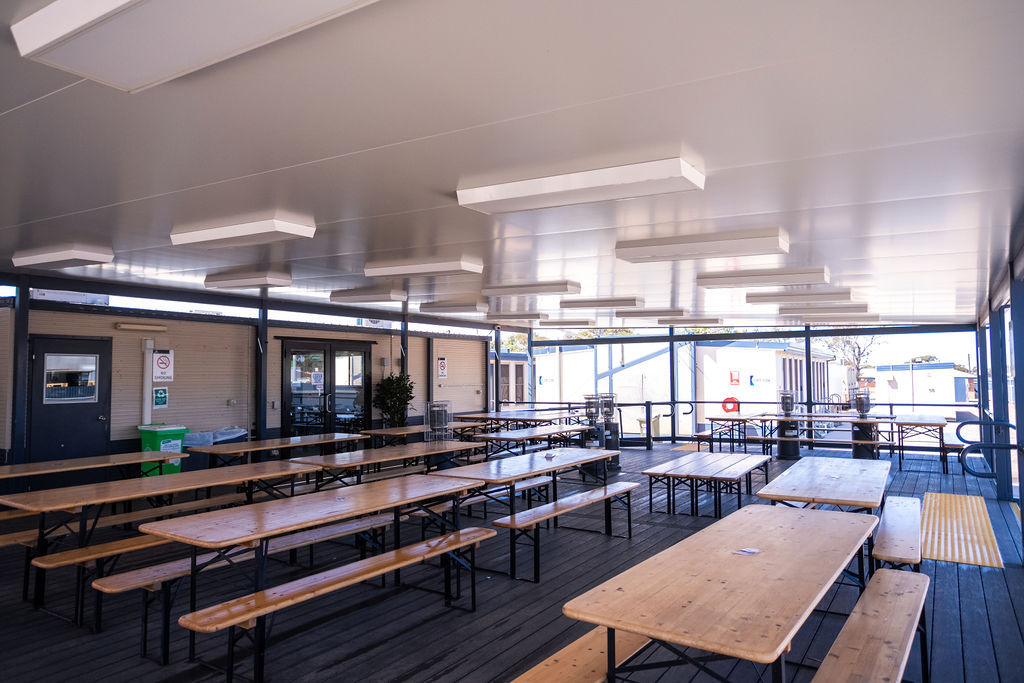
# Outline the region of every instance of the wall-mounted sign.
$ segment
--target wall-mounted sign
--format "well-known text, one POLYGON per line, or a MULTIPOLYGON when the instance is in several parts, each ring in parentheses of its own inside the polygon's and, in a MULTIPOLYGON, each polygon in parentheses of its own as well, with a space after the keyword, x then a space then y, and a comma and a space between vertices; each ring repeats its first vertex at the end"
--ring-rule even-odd
POLYGON ((730 371, 730 385, 740 385, 740 371, 730 371))
POLYGON ((165 387, 155 387, 153 390, 153 399, 152 408, 157 409, 165 408, 168 406, 169 396, 169 389, 165 387))
POLYGON ((447 363, 445 357, 438 357, 437 362, 437 377, 440 379, 445 379, 448 377, 447 368, 447 363))
POLYGON ((174 354, 173 350, 155 350, 153 353, 153 382, 169 382, 173 381, 174 365, 174 354))

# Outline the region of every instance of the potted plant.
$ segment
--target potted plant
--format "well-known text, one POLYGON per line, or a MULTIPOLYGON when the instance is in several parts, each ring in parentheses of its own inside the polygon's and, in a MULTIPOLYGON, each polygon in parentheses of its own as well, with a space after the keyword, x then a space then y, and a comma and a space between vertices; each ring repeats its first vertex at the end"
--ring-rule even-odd
POLYGON ((405 374, 392 374, 380 380, 375 386, 372 401, 373 406, 379 410, 385 427, 400 427, 406 425, 408 408, 412 401, 414 393, 414 384, 409 375, 405 374))

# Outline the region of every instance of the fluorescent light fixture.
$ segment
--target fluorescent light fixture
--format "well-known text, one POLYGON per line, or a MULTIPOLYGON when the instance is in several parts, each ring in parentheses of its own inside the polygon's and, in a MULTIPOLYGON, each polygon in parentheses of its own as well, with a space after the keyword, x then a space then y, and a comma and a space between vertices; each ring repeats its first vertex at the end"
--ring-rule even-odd
POLYGON ((182 76, 280 39, 369 4, 376 0, 304 0, 300 2, 281 2, 275 0, 70 0, 56 0, 13 25, 11 29, 22 56, 128 92, 136 92, 182 76))
POLYGON ((865 303, 848 303, 846 304, 825 305, 817 306, 780 306, 778 310, 779 316, 792 316, 817 315, 867 313, 869 306, 865 303))
POLYGON ((486 301, 436 301, 423 303, 419 304, 419 311, 424 312, 453 313, 486 313, 489 307, 486 301))
POLYGON ((19 251, 13 254, 12 260, 14 267, 43 266, 54 269, 109 263, 114 260, 114 252, 108 247, 92 246, 75 243, 66 243, 59 245, 19 251))
POLYGON ((437 275, 467 273, 481 273, 484 265, 480 259, 463 255, 458 257, 432 257, 412 259, 386 260, 365 263, 363 274, 367 277, 402 277, 418 275, 437 275))
POLYGON ((587 319, 562 319, 558 320, 545 320, 539 321, 538 325, 545 327, 569 328, 570 327, 582 327, 586 328, 593 327, 595 321, 587 319))
POLYGON ((174 246, 196 244, 210 248, 248 246, 301 238, 313 238, 316 230, 314 219, 308 217, 296 218, 276 216, 228 224, 209 226, 197 226, 193 225, 177 226, 171 231, 170 238, 174 246))
POLYGON ((330 293, 330 301, 337 303, 363 303, 386 302, 402 302, 407 301, 407 292, 399 288, 370 286, 365 287, 336 290, 330 293))
POLYGON ((596 298, 562 299, 559 306, 563 309, 594 308, 616 308, 620 307, 629 308, 634 308, 643 306, 644 300, 639 297, 600 297, 596 298))
POLYGON ((131 323, 119 322, 114 325, 116 330, 131 331, 141 331, 162 332, 166 332, 168 328, 167 325, 157 324, 131 323))
POLYGON ((828 284, 830 280, 829 269, 822 267, 817 268, 787 268, 727 271, 698 273, 696 277, 696 283, 698 287, 711 288, 734 287, 770 287, 792 285, 805 285, 828 284))
POLYGON ((632 318, 647 318, 670 317, 682 317, 687 315, 689 311, 681 309, 636 309, 616 310, 614 316, 621 319, 632 318))
POLYGON ((266 287, 287 287, 291 285, 291 276, 288 272, 259 270, 261 271, 238 271, 207 275, 204 283, 206 288, 237 289, 244 289, 266 287))
POLYGON ((510 212, 695 190, 704 188, 705 175, 679 157, 632 164, 457 190, 458 201, 461 206, 489 214, 510 212))
POLYGON ((666 318, 658 319, 657 323, 662 326, 683 327, 703 327, 718 326, 722 324, 722 318, 694 318, 666 318))
POLYGON ((881 317, 877 314, 863 314, 834 314, 812 315, 805 315, 800 317, 801 321, 807 324, 830 323, 872 322, 878 322, 881 317))
POLYGON ((481 290, 482 296, 497 297, 530 296, 564 294, 577 294, 582 290, 579 282, 567 280, 558 280, 556 281, 546 281, 500 284, 493 284, 485 285, 481 290))
POLYGON ((849 287, 825 290, 802 290, 771 292, 747 292, 746 297, 746 304, 815 304, 822 303, 827 304, 851 301, 852 293, 849 287))
POLYGON ((632 263, 656 262, 721 257, 733 257, 789 253, 789 236, 780 226, 757 229, 650 238, 618 241, 615 248, 616 257, 632 263))
POLYGON ((507 312, 505 313, 488 313, 486 319, 490 321, 514 320, 531 321, 539 321, 548 319, 549 315, 545 313, 537 312, 507 312))

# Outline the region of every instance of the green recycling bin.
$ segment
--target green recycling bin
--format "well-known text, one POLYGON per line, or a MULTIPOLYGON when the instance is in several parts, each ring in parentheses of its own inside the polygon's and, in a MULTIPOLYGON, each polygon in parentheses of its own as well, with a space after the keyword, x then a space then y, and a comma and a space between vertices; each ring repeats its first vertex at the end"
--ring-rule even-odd
MULTIPOLYGON (((138 425, 143 451, 153 451, 173 453, 182 453, 184 435, 190 431, 187 427, 180 425, 150 424, 148 425, 138 425)), ((162 465, 156 464, 142 464, 142 476, 151 476, 159 474, 176 473, 181 471, 181 458, 176 458, 162 465)))

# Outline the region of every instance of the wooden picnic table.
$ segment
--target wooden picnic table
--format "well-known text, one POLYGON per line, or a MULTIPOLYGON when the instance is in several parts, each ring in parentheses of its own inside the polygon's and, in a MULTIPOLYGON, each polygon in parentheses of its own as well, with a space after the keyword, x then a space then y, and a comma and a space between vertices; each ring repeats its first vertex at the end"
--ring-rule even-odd
POLYGON ((902 463, 904 458, 907 440, 916 436, 934 437, 937 441, 943 473, 948 473, 948 454, 945 443, 945 436, 944 432, 948 422, 945 417, 936 415, 918 415, 897 415, 891 421, 897 429, 897 446, 899 457, 899 468, 902 472, 902 463))
POLYGON ((722 493, 734 491, 737 495, 737 506, 742 508, 741 481, 745 476, 748 496, 752 491, 751 473, 758 468, 764 469, 766 483, 768 479, 768 470, 766 463, 771 459, 767 454, 756 455, 704 452, 697 452, 646 470, 642 473, 650 478, 649 491, 652 495, 655 482, 663 484, 667 487, 667 512, 675 514, 675 491, 679 482, 688 486, 690 494, 690 510, 692 515, 697 516, 699 512, 698 492, 702 484, 713 494, 714 517, 722 515, 722 493))
POLYGON ((765 413, 743 415, 737 414, 727 414, 707 417, 710 427, 709 450, 713 450, 713 444, 716 432, 722 438, 723 433, 728 438, 730 446, 730 451, 734 451, 736 440, 743 441, 744 451, 746 453, 746 424, 755 421, 765 413), (715 423, 720 423, 717 429, 715 423))
POLYGON ((824 457, 804 457, 756 493, 759 497, 778 503, 796 502, 814 506, 823 505, 846 506, 865 511, 872 511, 881 507, 891 465, 888 461, 824 457))
MULTIPOLYGON (((38 534, 33 554, 38 557, 46 554, 49 536, 63 529, 72 530, 77 523, 77 546, 82 547, 89 543, 89 521, 91 517, 98 518, 104 506, 112 503, 155 497, 172 496, 177 493, 224 485, 244 484, 247 489, 247 500, 251 502, 254 485, 280 496, 268 481, 319 471, 318 466, 275 461, 164 475, 0 495, 0 504, 19 509, 38 513, 38 534), (48 527, 47 514, 57 512, 69 513, 72 518, 48 527), (95 507, 95 515, 90 514, 95 507)), ((37 567, 34 604, 40 607, 44 599, 46 571, 37 567)))
POLYGON ((478 480, 490 486, 507 486, 509 510, 514 513, 515 483, 520 480, 542 475, 550 474, 552 478, 551 500, 557 499, 557 472, 568 469, 578 469, 587 463, 602 462, 605 466, 602 479, 607 482, 606 464, 614 456, 619 455, 619 451, 579 448, 556 448, 550 450, 506 457, 501 459, 432 472, 427 476, 442 477, 460 477, 478 480))
POLYGON ((526 426, 542 424, 551 424, 561 420, 582 419, 582 414, 569 411, 565 411, 543 414, 533 411, 492 411, 490 412, 466 413, 455 416, 461 419, 487 423, 492 428, 499 430, 506 430, 521 426, 526 426))
MULTIPOLYGON (((476 442, 458 441, 437 441, 385 446, 380 448, 317 456, 300 456, 289 461, 315 465, 329 471, 334 470, 342 472, 355 472, 356 483, 362 483, 362 476, 365 466, 375 464, 406 461, 421 458, 427 459, 435 455, 453 456, 458 453, 475 450, 480 447, 476 442)), ((318 478, 323 479, 341 481, 340 474, 333 477, 321 477, 322 473, 318 473, 318 478)), ((440 463, 428 463, 428 467, 440 463)), ((444 461, 449 461, 453 458, 449 457, 444 461)))
POLYGON ((787 680, 784 655, 798 631, 878 524, 878 517, 830 511, 793 509, 758 505, 745 507, 566 603, 562 611, 571 618, 607 627, 609 670, 609 682, 631 672, 630 661, 614 667, 615 629, 638 634, 671 646, 676 658, 665 662, 665 666, 694 663, 702 658, 681 652, 687 646, 722 656, 770 664, 774 683, 787 680))
MULTIPOLYGON (((190 612, 196 612, 196 591, 198 575, 205 567, 216 564, 233 553, 255 550, 253 585, 256 592, 264 589, 269 540, 274 537, 330 523, 389 510, 393 511, 394 548, 401 546, 400 522, 402 508, 413 504, 422 509, 421 502, 442 497, 452 496, 453 514, 452 526, 458 528, 460 494, 480 486, 480 481, 457 478, 442 478, 424 475, 410 475, 405 477, 386 479, 357 485, 341 490, 322 491, 295 497, 146 523, 139 527, 141 532, 189 545, 191 549, 190 612), (197 560, 199 548, 218 550, 215 557, 200 564, 197 560)), ((195 633, 190 630, 189 653, 191 659, 195 652, 195 633)), ((262 619, 257 625, 259 641, 264 637, 265 627, 262 619)))
POLYGON ((253 454, 265 451, 282 450, 305 446, 320 445, 322 450, 329 444, 352 443, 369 437, 363 434, 335 433, 324 433, 256 441, 216 444, 205 446, 196 446, 188 448, 190 452, 210 454, 210 466, 213 467, 218 460, 223 464, 231 464, 234 459, 241 458, 244 463, 253 454))
MULTIPOLYGON (((375 446, 378 442, 384 445, 393 445, 400 442, 404 443, 408 436, 418 434, 424 434, 432 430, 426 425, 412 425, 408 426, 362 430, 361 434, 371 437, 375 446)), ((480 428, 479 422, 470 421, 464 422, 456 421, 448 423, 448 427, 452 429, 453 435, 460 438, 467 433, 471 433, 480 428)))
POLYGON ((0 479, 28 476, 32 476, 98 468, 116 467, 124 469, 129 465, 138 464, 152 464, 160 466, 172 460, 188 457, 188 453, 174 453, 148 451, 139 452, 44 461, 11 465, 0 466, 0 479))
POLYGON ((544 425, 540 426, 474 435, 475 440, 488 442, 489 455, 496 455, 503 452, 512 453, 517 446, 521 454, 526 452, 526 448, 529 443, 541 441, 547 441, 550 448, 554 445, 554 441, 558 440, 568 442, 572 435, 585 433, 590 430, 590 426, 578 425, 544 425))

